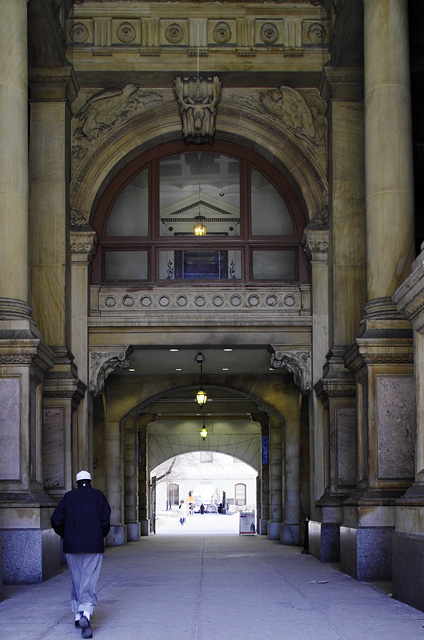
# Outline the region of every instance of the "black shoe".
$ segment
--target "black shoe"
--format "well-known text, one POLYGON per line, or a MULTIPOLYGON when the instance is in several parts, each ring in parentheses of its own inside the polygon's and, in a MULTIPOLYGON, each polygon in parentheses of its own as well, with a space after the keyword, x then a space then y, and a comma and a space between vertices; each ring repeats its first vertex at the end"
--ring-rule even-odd
POLYGON ((79 623, 80 628, 82 628, 81 636, 84 638, 92 638, 92 632, 90 624, 90 622, 85 616, 81 616, 79 623))
POLYGON ((78 628, 80 627, 79 620, 75 620, 75 627, 78 628))

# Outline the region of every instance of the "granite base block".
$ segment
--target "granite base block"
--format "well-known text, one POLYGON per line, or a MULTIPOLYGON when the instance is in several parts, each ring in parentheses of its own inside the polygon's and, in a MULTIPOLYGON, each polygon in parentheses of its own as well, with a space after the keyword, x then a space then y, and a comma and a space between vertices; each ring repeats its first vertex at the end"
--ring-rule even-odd
POLYGON ((268 522, 267 520, 262 518, 259 522, 259 531, 260 535, 267 535, 268 531, 268 522))
POLYGON ((295 524, 282 524, 280 527, 280 542, 285 545, 292 546, 299 546, 300 542, 300 526, 295 524))
POLYGON ((392 577, 392 546, 394 530, 390 528, 352 528, 341 526, 340 531, 340 551, 341 571, 360 581, 389 581, 392 577))
POLYGON ((3 598, 3 545, 1 537, 0 540, 0 602, 3 598))
POLYGON ((332 523, 322 523, 314 521, 309 521, 309 534, 308 538, 309 544, 309 554, 323 562, 339 562, 340 558, 340 525, 332 523))
POLYGON ((424 612, 424 536, 395 532, 393 539, 393 568, 392 585, 393 597, 424 612))
POLYGON ((137 523, 127 523, 127 537, 128 541, 135 541, 139 540, 140 536, 140 525, 137 521, 137 523))
POLYGON ((280 523, 275 521, 268 521, 268 538, 271 540, 279 540, 280 538, 280 523))
POLYGON ((3 584, 27 584, 38 583, 51 578, 60 572, 60 539, 52 529, 43 530, 37 529, 2 529, 0 533, 3 545, 3 584))
POLYGON ((150 531, 150 520, 148 519, 144 519, 140 521, 140 536, 144 537, 149 535, 150 531))
POLYGON ((127 529, 126 525, 112 525, 106 539, 108 546, 124 546, 127 542, 127 529))

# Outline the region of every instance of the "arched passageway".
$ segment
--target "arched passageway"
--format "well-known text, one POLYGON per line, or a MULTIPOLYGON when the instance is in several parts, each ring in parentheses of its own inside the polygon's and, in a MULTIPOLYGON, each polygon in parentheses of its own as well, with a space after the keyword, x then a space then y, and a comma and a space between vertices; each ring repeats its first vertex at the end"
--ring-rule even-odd
MULTIPOLYGON (((309 498, 308 493, 302 485, 302 480, 309 472, 307 415, 301 401, 301 395, 290 375, 276 372, 261 376, 243 375, 226 376, 226 386, 210 384, 210 380, 218 381, 220 376, 207 372, 202 382, 208 397, 204 410, 200 409, 195 400, 198 387, 193 384, 174 389, 175 379, 165 379, 161 376, 132 376, 128 370, 119 370, 109 377, 105 395, 106 403, 105 419, 97 424, 94 436, 97 473, 96 480, 108 491, 115 520, 110 544, 122 544, 127 540, 136 540, 140 535, 148 535, 151 529, 152 499, 150 480, 152 469, 170 458, 189 452, 210 452, 223 453, 248 463, 258 474, 256 493, 256 530, 274 539, 281 539, 290 544, 299 544, 303 534, 302 529, 309 498), (207 436, 204 441, 200 434, 203 424, 208 430, 207 436), (131 402, 135 403, 130 411, 122 415, 123 410, 131 402), (157 392, 145 398, 146 389, 157 392), (163 391, 166 384, 171 389, 163 391)), ((197 370, 190 380, 199 381, 197 370)), ((191 350, 194 359, 197 352, 191 350)))
POLYGON ((258 470, 232 456, 209 450, 202 450, 176 456, 155 467, 151 472, 150 477, 151 488, 157 493, 153 499, 156 513, 151 513, 151 528, 156 533, 182 533, 181 525, 188 533, 201 532, 211 535, 218 533, 228 533, 239 534, 241 512, 243 523, 247 517, 254 522, 253 532, 256 532, 257 498, 257 486, 258 470), (181 517, 185 518, 184 523, 180 522, 181 517), (180 508, 181 503, 186 506, 180 508))

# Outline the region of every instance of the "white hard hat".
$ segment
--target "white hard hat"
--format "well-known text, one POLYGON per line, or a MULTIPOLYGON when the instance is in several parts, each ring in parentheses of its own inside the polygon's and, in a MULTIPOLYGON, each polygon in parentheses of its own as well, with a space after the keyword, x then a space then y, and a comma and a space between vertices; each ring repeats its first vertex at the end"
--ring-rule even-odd
POLYGON ((83 480, 90 480, 91 482, 91 474, 88 472, 83 470, 76 474, 76 480, 77 482, 83 480))

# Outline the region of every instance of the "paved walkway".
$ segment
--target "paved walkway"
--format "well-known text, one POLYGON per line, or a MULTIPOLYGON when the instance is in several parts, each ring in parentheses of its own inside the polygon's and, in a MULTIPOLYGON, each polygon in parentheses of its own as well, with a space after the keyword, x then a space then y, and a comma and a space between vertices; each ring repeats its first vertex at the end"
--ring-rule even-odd
MULTIPOLYGON (((92 620, 93 637, 99 640, 243 640, 247 638, 299 640, 383 640, 424 640, 424 613, 398 602, 374 587, 359 583, 329 566, 301 553, 301 548, 284 546, 263 536, 241 536, 234 532, 236 521, 229 516, 210 515, 192 516, 182 528, 176 519, 159 519, 158 533, 121 547, 107 548, 99 584, 99 602, 92 620)), ((0 603, 0 637, 16 640, 62 640, 81 638, 80 630, 75 629, 69 607, 70 578, 65 568, 60 575, 42 584, 20 587, 6 587, 4 601, 0 603)))

